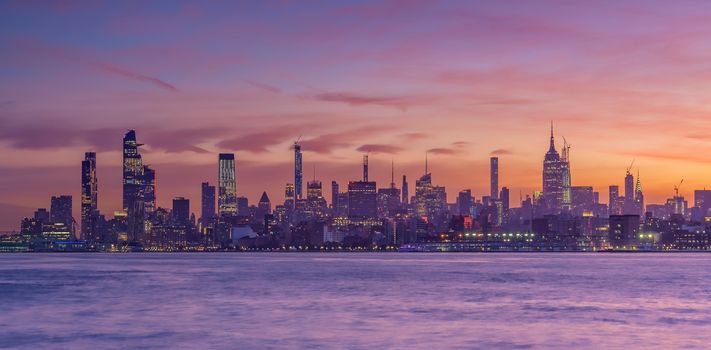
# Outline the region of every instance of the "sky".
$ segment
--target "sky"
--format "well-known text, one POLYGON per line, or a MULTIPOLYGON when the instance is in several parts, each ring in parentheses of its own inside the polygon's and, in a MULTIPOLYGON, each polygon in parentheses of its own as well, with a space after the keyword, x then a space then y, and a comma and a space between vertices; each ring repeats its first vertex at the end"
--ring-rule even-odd
POLYGON ((344 185, 361 177, 361 156, 370 154, 370 177, 386 187, 390 180, 390 163, 394 160, 396 183, 406 174, 412 184, 423 172, 426 151, 434 183, 446 186, 450 203, 461 189, 471 189, 477 199, 488 193, 488 157, 500 157, 500 185, 510 187, 512 203, 541 188, 542 161, 548 146, 550 120, 554 123, 558 150, 565 138, 571 146, 572 185, 593 185, 606 203, 608 185, 622 185, 626 169, 634 159, 633 172, 639 171, 647 202, 661 202, 672 195, 674 186, 684 179, 680 192, 692 201, 693 189, 711 187, 711 18, 711 3, 704 1, 320 1, 22 1, 2 0, 0 12, 0 230, 12 230, 37 207, 48 207, 51 195, 73 194, 76 220, 79 214, 80 166, 84 151, 98 152, 99 208, 109 215, 121 205, 121 140, 126 129, 136 129, 145 163, 156 168, 158 204, 170 208, 173 196, 190 197, 192 211, 199 211, 200 182, 217 180, 217 152, 235 152, 237 160, 237 192, 255 202, 264 190, 275 204, 283 201, 284 183, 293 182, 293 141, 300 137, 304 156, 304 178, 322 180, 326 190, 333 179, 344 185))

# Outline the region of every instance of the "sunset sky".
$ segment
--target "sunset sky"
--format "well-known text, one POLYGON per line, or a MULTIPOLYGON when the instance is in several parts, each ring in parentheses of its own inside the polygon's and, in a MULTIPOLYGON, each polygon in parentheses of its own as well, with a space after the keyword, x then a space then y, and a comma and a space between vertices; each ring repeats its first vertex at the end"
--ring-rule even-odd
POLYGON ((609 184, 623 185, 625 169, 635 157, 647 202, 662 202, 673 194, 673 187, 684 177, 681 192, 692 202, 692 190, 711 186, 711 1, 410 1, 371 2, 329 1, 234 1, 201 3, 168 1, 1 1, 0 11, 0 230, 18 229, 20 219, 39 207, 49 207, 50 195, 73 194, 75 219, 79 220, 80 163, 85 151, 98 151, 99 208, 108 215, 121 206, 121 140, 126 129, 136 129, 145 162, 156 168, 159 205, 170 207, 173 196, 190 197, 192 211, 199 212, 200 181, 216 182, 218 152, 235 152, 237 159, 237 192, 254 202, 265 189, 273 202, 282 203, 284 183, 293 182, 291 143, 302 134, 305 179, 315 176, 328 188, 331 180, 346 182, 360 177, 361 154, 370 151, 371 177, 385 187, 390 181, 390 163, 394 158, 396 182, 406 173, 411 183, 424 172, 424 160, 427 150, 434 183, 446 186, 451 203, 460 189, 471 188, 477 199, 488 192, 488 159, 493 153, 500 157, 500 184, 511 189, 511 203, 541 187, 542 158, 548 147, 549 122, 554 121, 559 150, 564 136, 571 145, 572 185, 593 185, 606 203, 609 184))

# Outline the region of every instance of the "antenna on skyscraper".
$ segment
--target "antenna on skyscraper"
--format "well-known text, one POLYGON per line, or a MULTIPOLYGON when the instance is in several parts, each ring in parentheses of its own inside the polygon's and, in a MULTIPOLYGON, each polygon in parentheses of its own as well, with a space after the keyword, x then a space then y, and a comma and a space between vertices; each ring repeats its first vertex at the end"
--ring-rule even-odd
POLYGON ((425 152, 426 157, 425 162, 425 175, 429 174, 428 173, 428 151, 425 152))
POLYGON ((394 159, 391 159, 391 188, 395 188, 394 177, 394 159))

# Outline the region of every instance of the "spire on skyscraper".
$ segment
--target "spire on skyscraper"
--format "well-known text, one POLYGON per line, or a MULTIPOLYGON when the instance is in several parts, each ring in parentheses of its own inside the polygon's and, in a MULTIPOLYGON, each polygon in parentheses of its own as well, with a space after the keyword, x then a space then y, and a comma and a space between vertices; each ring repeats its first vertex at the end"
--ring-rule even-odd
POLYGON ((553 128, 553 122, 551 119, 550 134, 550 143, 549 152, 551 151, 555 151, 554 133, 553 128))

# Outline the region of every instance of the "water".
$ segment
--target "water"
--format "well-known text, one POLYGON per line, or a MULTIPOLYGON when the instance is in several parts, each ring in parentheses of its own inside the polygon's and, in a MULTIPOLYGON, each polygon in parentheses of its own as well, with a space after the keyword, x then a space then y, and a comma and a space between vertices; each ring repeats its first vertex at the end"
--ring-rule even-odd
POLYGON ((346 253, 261 253, 154 254, 0 254, 0 348, 60 348, 111 349, 142 348, 337 349, 548 348, 707 348, 711 338, 711 254, 608 254, 502 253, 492 254, 346 253))

